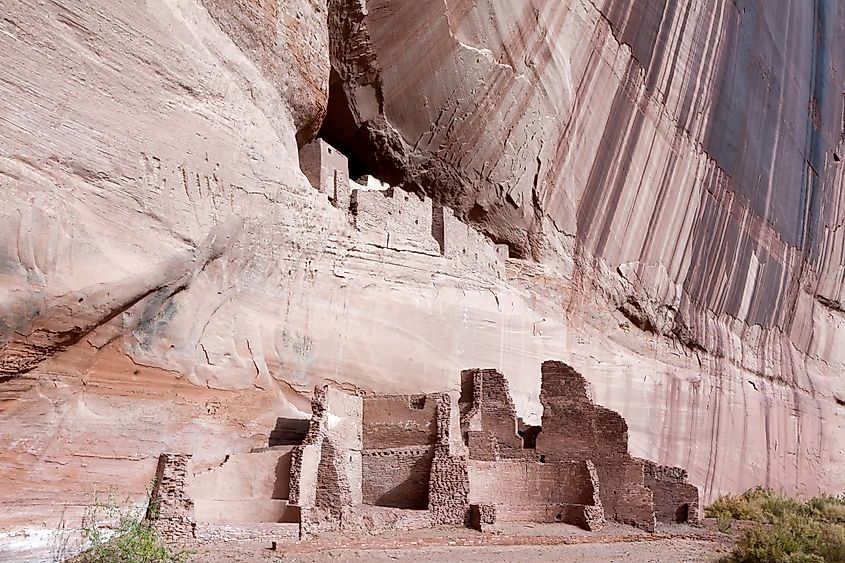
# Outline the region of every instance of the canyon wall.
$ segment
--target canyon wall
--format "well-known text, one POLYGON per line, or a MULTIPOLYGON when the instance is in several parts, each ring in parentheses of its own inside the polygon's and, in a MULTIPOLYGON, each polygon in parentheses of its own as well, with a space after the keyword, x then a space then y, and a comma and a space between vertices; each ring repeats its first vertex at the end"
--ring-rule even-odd
POLYGON ((506 0, 151 0, 142 6, 123 0, 23 0, 6 7, 0 24, 0 265, 0 557, 39 558, 62 516, 73 526, 96 487, 140 499, 163 451, 191 452, 198 463, 220 463, 224 454, 266 445, 279 417, 308 418, 312 387, 325 381, 386 393, 459 392, 461 369, 484 366, 506 373, 518 415, 529 424, 540 422, 539 366, 547 358, 568 361, 593 382, 596 402, 621 413, 628 422, 631 455, 686 469, 705 499, 760 484, 803 494, 837 490, 845 480, 845 354, 843 322, 842 141, 845 7, 833 1, 506 0), (453 209, 458 217, 511 249, 503 273, 442 255, 421 228, 419 244, 389 247, 358 231, 353 211, 335 207, 299 170, 298 148, 318 133, 349 156, 353 175, 367 173, 453 209))

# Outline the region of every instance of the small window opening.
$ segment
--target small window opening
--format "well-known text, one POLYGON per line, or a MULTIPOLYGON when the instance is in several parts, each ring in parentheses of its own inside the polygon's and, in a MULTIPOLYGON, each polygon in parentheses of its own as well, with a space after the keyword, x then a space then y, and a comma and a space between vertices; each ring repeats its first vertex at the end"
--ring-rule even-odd
POLYGON ((424 409, 426 401, 425 395, 412 395, 409 400, 409 409, 420 410, 424 409))

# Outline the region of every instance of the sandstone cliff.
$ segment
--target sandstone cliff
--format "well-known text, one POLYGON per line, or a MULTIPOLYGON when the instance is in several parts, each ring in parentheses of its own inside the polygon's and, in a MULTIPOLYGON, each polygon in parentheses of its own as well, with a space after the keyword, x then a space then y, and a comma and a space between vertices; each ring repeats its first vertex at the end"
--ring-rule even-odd
POLYGON ((123 0, 24 0, 7 5, 0 23, 0 162, 0 455, 0 554, 38 541, 15 533, 53 528, 65 503, 70 518, 95 486, 142 493, 161 451, 181 451, 212 461, 224 452, 265 445, 278 417, 308 418, 309 390, 324 379, 383 392, 455 391, 463 368, 496 367, 508 375, 519 415, 539 421, 539 364, 554 357, 575 365, 595 384, 597 402, 621 412, 629 423, 632 455, 686 468, 706 498, 760 483, 805 494, 834 489, 845 481, 843 279, 843 68, 845 8, 832 0, 799 1, 533 0, 412 0, 151 0, 142 6, 123 0), (350 156, 352 169, 428 196, 511 250, 503 275, 431 252, 376 244, 308 183, 298 164, 297 149, 318 132, 350 156))

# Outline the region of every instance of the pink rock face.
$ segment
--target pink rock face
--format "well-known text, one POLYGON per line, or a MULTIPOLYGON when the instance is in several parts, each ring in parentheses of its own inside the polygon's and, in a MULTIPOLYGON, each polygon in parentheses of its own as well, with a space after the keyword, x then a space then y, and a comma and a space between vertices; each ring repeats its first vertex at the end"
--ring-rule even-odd
POLYGON ((219 463, 222 454, 266 445, 279 417, 308 418, 310 389, 327 380, 384 393, 456 392, 459 371, 484 365, 507 374, 517 414, 528 424, 540 423, 539 364, 552 357, 571 363, 593 383, 596 402, 621 413, 628 423, 631 455, 686 469, 705 499, 760 484, 803 494, 837 490, 845 480, 842 279, 842 59, 845 13, 833 2, 771 4, 766 2, 501 1, 293 0, 286 2, 63 0, 46 5, 26 0, 9 5, 0 22, 0 291, 0 556, 19 560, 27 549, 47 548, 63 509, 71 526, 96 487, 140 498, 163 451, 186 452, 199 463, 219 463), (335 207, 299 170, 298 147, 312 138, 325 114, 321 135, 350 156, 352 173, 374 173, 398 188, 414 188, 511 248, 505 269, 490 267, 496 258, 441 255, 430 216, 416 239, 409 222, 401 244, 375 243, 350 210, 335 207))

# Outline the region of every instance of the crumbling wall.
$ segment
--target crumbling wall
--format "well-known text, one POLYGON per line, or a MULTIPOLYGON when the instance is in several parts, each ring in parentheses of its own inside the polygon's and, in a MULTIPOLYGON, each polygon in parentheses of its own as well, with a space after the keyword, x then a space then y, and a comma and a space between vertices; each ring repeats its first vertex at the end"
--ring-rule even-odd
POLYGON ((350 504, 362 504, 362 432, 363 402, 361 397, 346 393, 331 386, 316 386, 312 400, 312 417, 308 432, 302 445, 292 450, 290 488, 290 504, 302 507, 320 507, 331 504, 339 499, 346 502, 347 496, 350 504))
POLYGON ((452 209, 435 204, 432 213, 432 233, 438 244, 444 257, 458 261, 471 268, 498 276, 503 274, 505 264, 508 257, 508 245, 497 245, 485 236, 456 217, 452 209))
MULTIPOLYGON (((686 482, 686 471, 631 457, 627 451, 627 426, 621 415, 592 403, 588 382, 571 367, 560 362, 544 362, 542 376, 543 428, 527 427, 517 417, 504 374, 492 369, 474 369, 461 372, 461 394, 457 405, 450 394, 368 396, 348 392, 329 385, 316 387, 312 401, 312 417, 302 445, 236 455, 186 481, 188 456, 161 456, 156 497, 162 500, 161 523, 169 537, 192 536, 204 539, 289 537, 293 527, 254 527, 237 525, 263 519, 264 499, 282 503, 288 496, 292 524, 299 520, 301 537, 311 537, 325 532, 376 533, 390 529, 410 529, 435 525, 472 525, 480 529, 494 529, 498 522, 563 522, 594 530, 604 525, 605 516, 653 531, 656 511, 662 521, 698 521, 698 489, 686 482), (529 432, 539 451, 525 450, 516 429, 529 432), (194 524, 198 506, 204 521, 194 524), (281 483, 289 472, 289 487, 281 483), (239 522, 233 522, 232 514, 239 514, 239 522)), ((284 523, 284 514, 271 517, 284 523)))
POLYGON ((607 515, 615 520, 635 525, 647 530, 653 530, 655 526, 654 507, 651 490, 644 486, 643 465, 628 454, 628 431, 626 422, 618 413, 594 404, 589 395, 588 382, 571 367, 561 362, 549 361, 543 363, 540 401, 543 406, 542 431, 536 439, 537 451, 542 453, 547 461, 593 460, 601 485, 601 500, 607 515))
POLYGON ((470 517, 468 459, 458 435, 453 436, 459 429, 457 411, 451 396, 445 393, 440 393, 431 396, 435 402, 437 409, 437 441, 435 446, 429 485, 429 508, 432 524, 439 524, 466 525, 470 517))
POLYGON ((466 455, 455 455, 450 452, 448 446, 438 445, 435 449, 429 485, 429 508, 432 523, 436 525, 466 525, 469 517, 469 494, 470 488, 468 470, 468 461, 466 455))
POLYGON ((350 206, 348 161, 346 156, 319 137, 300 148, 299 154, 300 168, 313 187, 319 191, 328 195, 329 199, 335 207, 347 211, 350 206))
POLYGON ((392 187, 384 191, 355 189, 351 195, 351 205, 355 218, 355 225, 363 239, 375 245, 396 250, 408 250, 436 255, 440 253, 439 245, 432 235, 432 204, 430 199, 406 192, 398 188, 392 187))
POLYGON ((652 491, 656 516, 658 521, 679 523, 686 522, 697 525, 700 521, 699 488, 687 482, 687 473, 683 468, 665 466, 643 459, 644 469, 644 484, 652 491))
POLYGON ((518 426, 515 408, 510 395, 507 381, 502 373, 493 369, 472 369, 461 371, 461 396, 459 400, 462 414, 461 428, 465 435, 471 459, 488 460, 525 457, 522 440, 518 435, 518 426))
POLYGON ((421 197, 383 183, 369 176, 365 187, 349 180, 349 168, 346 156, 319 137, 300 148, 299 154, 300 168, 314 188, 327 195, 334 206, 353 213, 355 225, 363 240, 375 245, 396 250, 410 250, 433 254, 440 254, 449 259, 456 260, 471 269, 501 277, 508 257, 508 245, 497 244, 456 217, 451 209, 433 203, 429 197, 421 197))
POLYGON ((190 539, 194 538, 194 504, 187 490, 187 482, 191 454, 180 454, 166 453, 159 456, 154 487, 151 496, 150 508, 147 515, 163 538, 169 540, 190 539))
POLYGON ((362 440, 364 448, 363 457, 363 488, 362 497, 365 504, 406 509, 425 510, 428 506, 428 491, 434 445, 437 439, 437 406, 435 396, 417 395, 377 395, 364 398, 362 440))
POLYGON ((197 522, 195 532, 195 539, 209 542, 232 541, 266 541, 295 540, 300 539, 300 523, 260 523, 244 524, 197 522))

